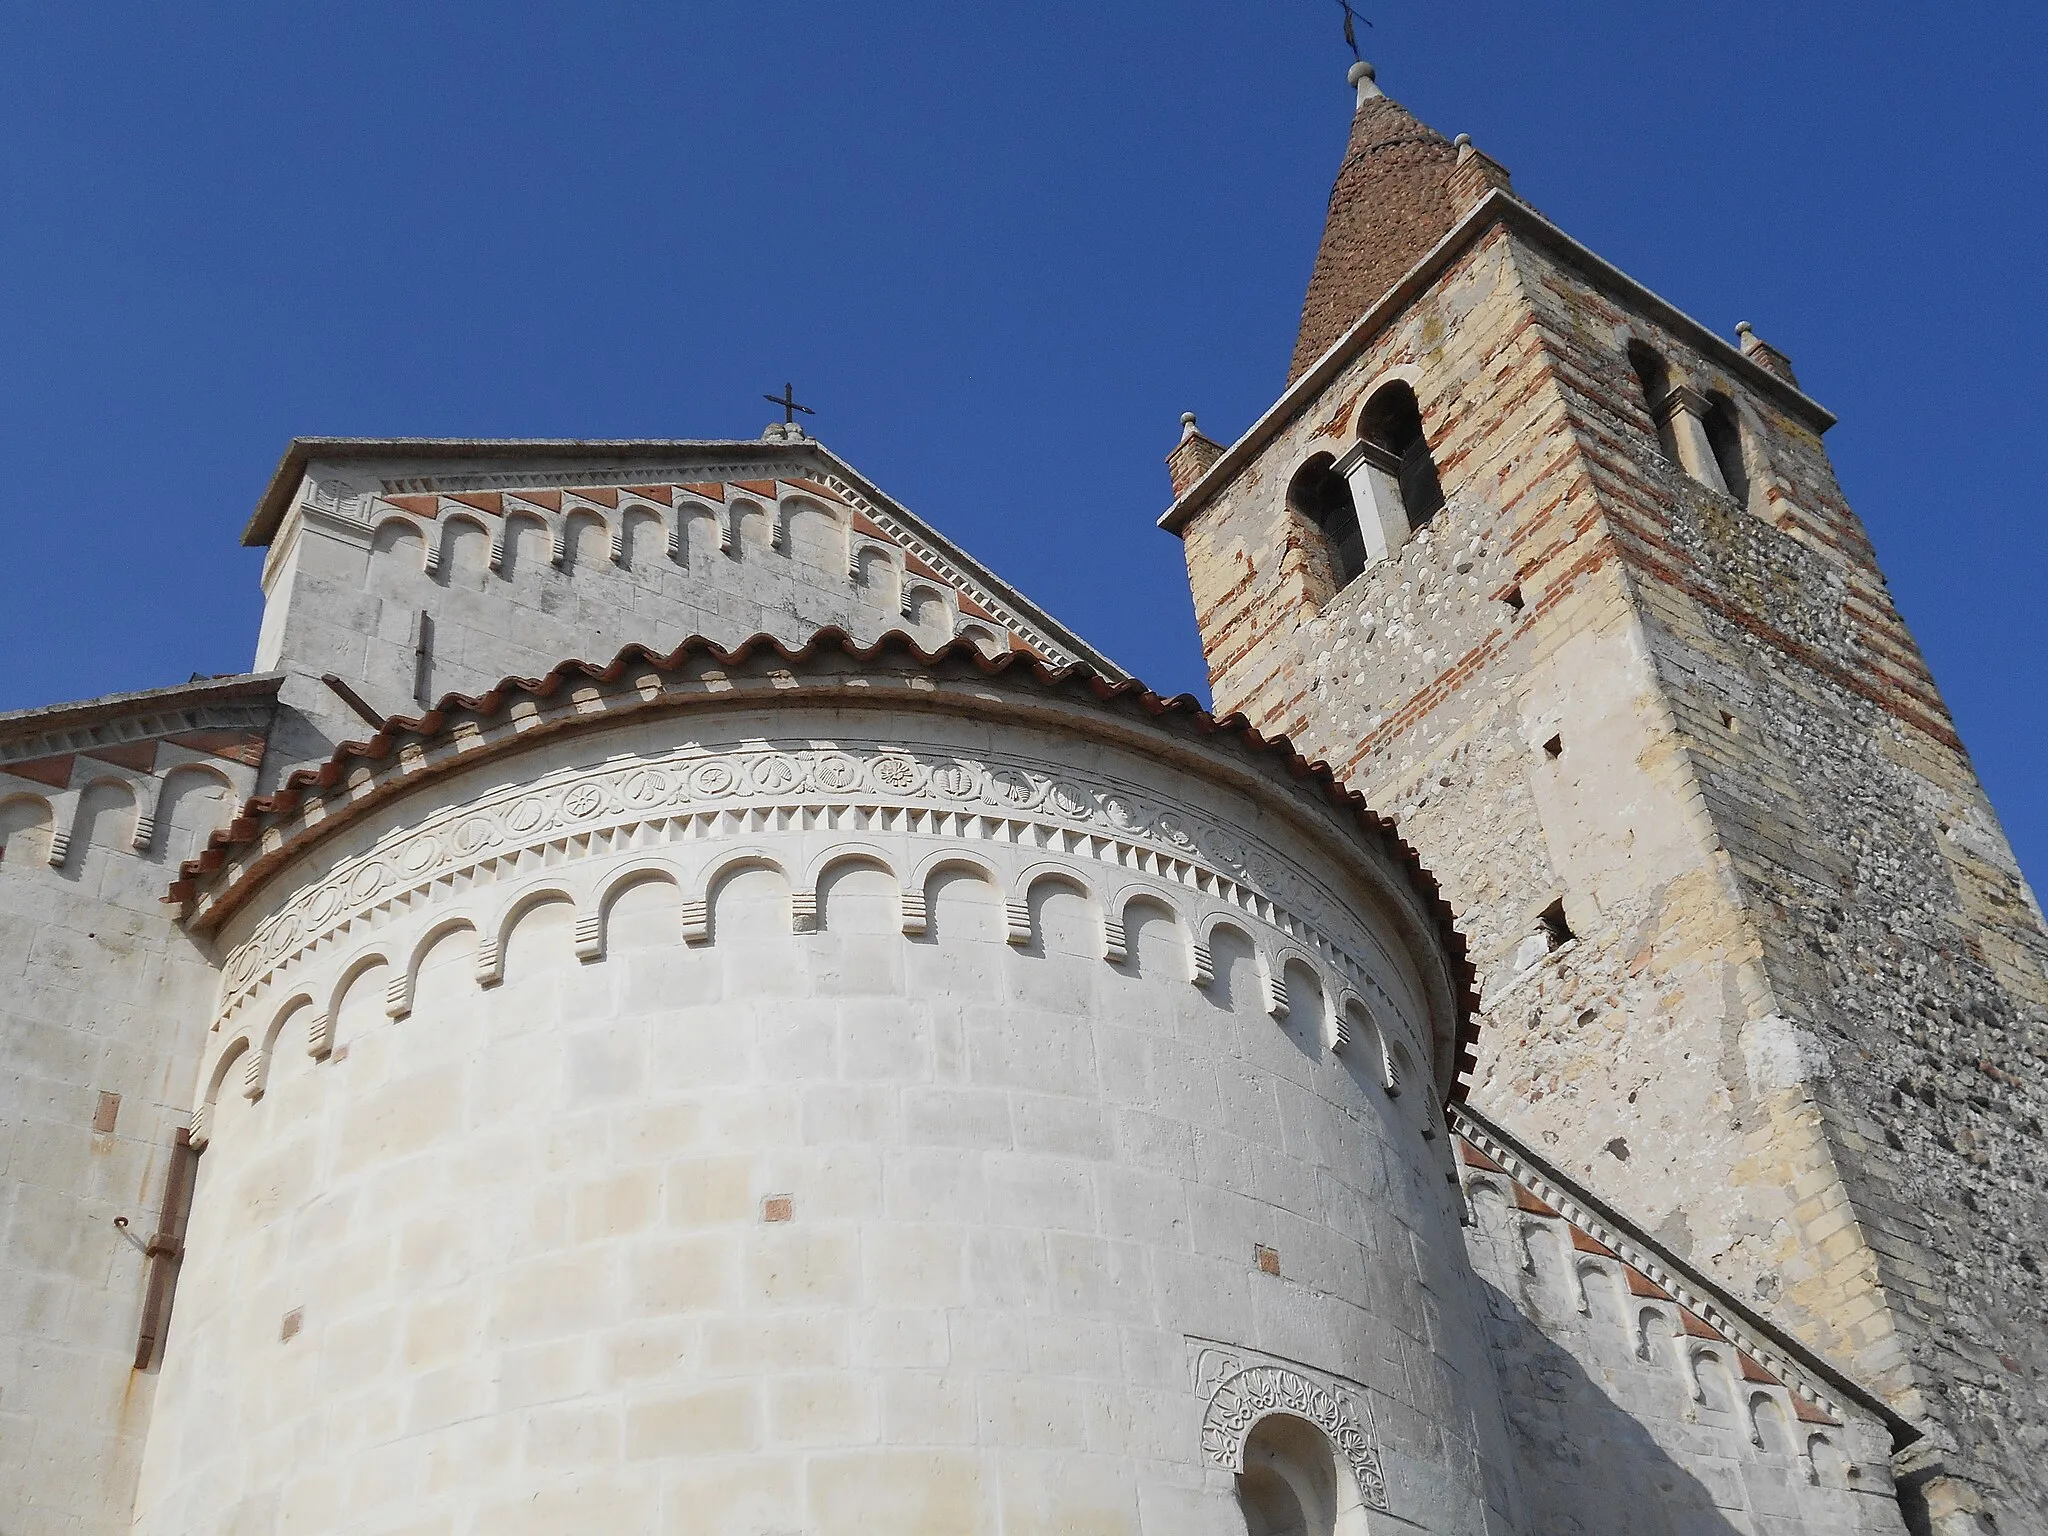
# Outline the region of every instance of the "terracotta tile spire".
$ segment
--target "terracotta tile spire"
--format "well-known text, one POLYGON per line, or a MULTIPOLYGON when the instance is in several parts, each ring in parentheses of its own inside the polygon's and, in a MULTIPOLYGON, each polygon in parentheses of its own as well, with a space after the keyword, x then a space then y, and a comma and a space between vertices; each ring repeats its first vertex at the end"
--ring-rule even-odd
POLYGON ((1372 65, 1360 61, 1352 66, 1348 77, 1357 90, 1357 104, 1345 158, 1333 186, 1323 236, 1304 304, 1299 335, 1288 375, 1291 384, 1454 225, 1457 213, 1448 183, 1458 156, 1458 148, 1379 90, 1372 65))

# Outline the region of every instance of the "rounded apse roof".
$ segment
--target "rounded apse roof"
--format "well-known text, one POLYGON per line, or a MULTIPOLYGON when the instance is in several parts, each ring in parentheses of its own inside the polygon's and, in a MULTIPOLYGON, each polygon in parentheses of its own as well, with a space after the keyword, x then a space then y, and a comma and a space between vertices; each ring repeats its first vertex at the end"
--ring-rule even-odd
POLYGON ((795 650, 765 634, 729 649, 695 636, 665 654, 629 645, 607 664, 568 660, 538 679, 507 678, 479 697, 451 694, 421 717, 389 719, 368 741, 343 743, 322 766, 296 771, 273 793, 253 799, 187 863, 167 894, 190 932, 215 933, 275 872, 368 813, 437 779, 567 732, 599 729, 658 713, 824 703, 845 708, 1000 715, 1046 726, 1118 737, 1139 750, 1233 783, 1313 828, 1334 822, 1355 837, 1353 864, 1376 865, 1375 880, 1417 930, 1411 937, 1443 956, 1442 990, 1452 1016, 1443 1046, 1452 1063, 1442 1075, 1447 1098, 1462 1098, 1476 1040, 1476 986, 1464 939, 1435 881, 1412 848, 1324 763, 1307 761, 1284 737, 1266 737, 1238 713, 1218 720, 1187 695, 1166 699, 1134 681, 1113 681, 1080 664, 1054 669, 1017 651, 991 657, 964 640, 928 652, 899 632, 862 647, 840 629, 826 628, 795 650))

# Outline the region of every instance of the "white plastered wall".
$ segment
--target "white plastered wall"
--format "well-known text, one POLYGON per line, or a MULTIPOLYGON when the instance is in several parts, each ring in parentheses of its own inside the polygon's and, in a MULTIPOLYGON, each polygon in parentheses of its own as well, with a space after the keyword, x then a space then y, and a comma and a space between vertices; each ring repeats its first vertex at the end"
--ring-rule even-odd
POLYGON ((1307 923, 1309 897, 1345 891, 1341 866, 1245 798, 1119 749, 1049 751, 1043 733, 931 717, 887 743, 826 712, 678 734, 659 722, 554 742, 388 808, 278 880, 227 932, 228 1002, 199 1077, 206 1151, 137 1530, 422 1528, 449 1531, 1237 1532, 1230 1404, 1297 1395, 1368 1450, 1382 1488, 1372 1530, 1481 1531, 1481 1466, 1500 1505, 1504 1447, 1440 1133, 1425 1138, 1426 1095, 1386 1093, 1377 1029, 1421 1047, 1413 961, 1370 913, 1334 900, 1307 923), (1241 829, 1239 884, 1160 830, 1205 823, 1241 829), (1346 994, 1362 1000, 1341 1053, 1329 1009, 1346 994))

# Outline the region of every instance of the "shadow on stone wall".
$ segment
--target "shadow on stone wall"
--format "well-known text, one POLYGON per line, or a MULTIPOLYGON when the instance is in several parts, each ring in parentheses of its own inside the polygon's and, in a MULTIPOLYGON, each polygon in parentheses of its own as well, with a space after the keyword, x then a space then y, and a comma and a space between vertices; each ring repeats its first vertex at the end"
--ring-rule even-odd
POLYGON ((1524 1313, 1517 1299, 1483 1278, 1478 1281, 1490 1315, 1493 1358, 1516 1451, 1523 1530, 1533 1536, 1747 1536, 1759 1527, 1741 1513, 1724 1510, 1706 1485, 1659 1444, 1639 1418, 1608 1395, 1578 1359, 1547 1337, 1524 1313))

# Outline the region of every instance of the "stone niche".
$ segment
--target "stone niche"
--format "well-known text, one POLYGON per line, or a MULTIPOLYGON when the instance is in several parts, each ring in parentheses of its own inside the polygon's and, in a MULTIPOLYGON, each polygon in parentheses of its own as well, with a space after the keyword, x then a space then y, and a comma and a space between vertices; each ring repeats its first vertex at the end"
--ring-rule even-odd
POLYGON ((338 775, 229 856, 191 907, 221 952, 224 990, 194 1097, 199 1186, 138 1504, 137 1531, 414 1528, 462 1531, 1245 1532, 1245 1479, 1281 1499, 1285 1457, 1325 1454, 1331 1530, 1475 1532, 1506 1529, 1502 1413, 1477 1318, 1437 1096, 1452 1090, 1462 980, 1431 899, 1394 847, 1270 748, 1207 727, 964 664, 866 678, 760 665, 635 674, 495 704, 338 775))

